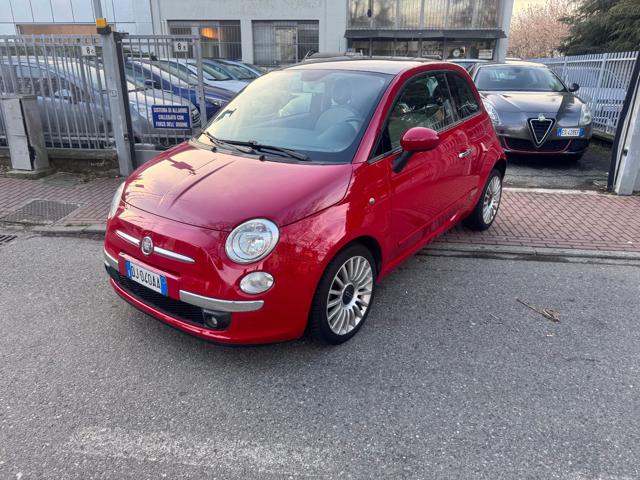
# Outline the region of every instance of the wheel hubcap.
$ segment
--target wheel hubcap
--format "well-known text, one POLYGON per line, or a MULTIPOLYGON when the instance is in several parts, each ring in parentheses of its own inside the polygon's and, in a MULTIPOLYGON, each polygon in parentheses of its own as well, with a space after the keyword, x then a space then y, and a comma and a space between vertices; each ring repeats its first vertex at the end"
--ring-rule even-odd
POLYGON ((373 270, 368 260, 360 255, 349 259, 342 265, 334 277, 329 292, 327 300, 327 315, 329 326, 332 332, 338 335, 344 335, 349 333, 359 324, 369 308, 373 287, 373 270))
POLYGON ((488 224, 492 222, 496 215, 500 204, 502 187, 500 177, 494 176, 491 180, 486 190, 483 202, 483 219, 486 224, 488 224))

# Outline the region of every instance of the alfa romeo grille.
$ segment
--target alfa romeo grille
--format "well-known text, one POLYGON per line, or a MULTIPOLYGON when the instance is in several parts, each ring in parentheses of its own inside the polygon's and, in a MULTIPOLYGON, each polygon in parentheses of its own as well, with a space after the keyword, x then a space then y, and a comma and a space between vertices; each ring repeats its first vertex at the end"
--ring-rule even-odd
POLYGON ((555 120, 550 119, 546 119, 542 120, 538 119, 529 119, 529 124, 533 138, 537 146, 541 145, 544 142, 552 128, 555 120))

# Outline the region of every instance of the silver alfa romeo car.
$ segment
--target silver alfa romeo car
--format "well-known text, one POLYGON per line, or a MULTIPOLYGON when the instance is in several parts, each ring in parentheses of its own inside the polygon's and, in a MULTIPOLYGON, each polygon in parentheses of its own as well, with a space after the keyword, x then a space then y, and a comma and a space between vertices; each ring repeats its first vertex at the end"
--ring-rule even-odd
POLYGON ((483 99, 484 104, 492 120, 505 152, 509 153, 543 155, 559 155, 577 161, 587 149, 591 136, 591 127, 592 115, 588 107, 575 93, 580 87, 575 83, 567 87, 556 74, 544 65, 528 62, 514 62, 477 64, 471 69, 470 73, 483 99))

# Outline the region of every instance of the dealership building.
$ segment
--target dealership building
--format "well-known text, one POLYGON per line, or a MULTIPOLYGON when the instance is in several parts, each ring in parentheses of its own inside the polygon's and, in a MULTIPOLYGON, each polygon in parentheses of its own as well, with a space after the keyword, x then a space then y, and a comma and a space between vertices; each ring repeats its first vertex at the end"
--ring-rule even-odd
MULTIPOLYGON (((309 52, 357 52, 365 55, 426 56, 438 55, 444 58, 469 58, 502 59, 505 53, 513 0, 179 0, 102 0, 103 15, 120 31, 141 35, 156 34, 198 35, 202 38, 203 55, 207 57, 238 59, 264 66, 286 65, 300 60, 309 52)), ((10 6, 0 10, 0 34, 75 34, 95 32, 93 0, 5 0, 10 6)))

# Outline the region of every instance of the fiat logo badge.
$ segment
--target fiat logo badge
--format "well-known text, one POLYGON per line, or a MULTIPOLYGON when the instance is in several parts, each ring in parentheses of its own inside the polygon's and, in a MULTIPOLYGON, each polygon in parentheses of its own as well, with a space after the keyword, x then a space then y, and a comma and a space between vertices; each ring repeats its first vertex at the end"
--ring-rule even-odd
POLYGON ((146 236, 142 239, 141 244, 141 250, 143 254, 148 256, 149 255, 153 252, 154 245, 152 239, 148 236, 146 236))

